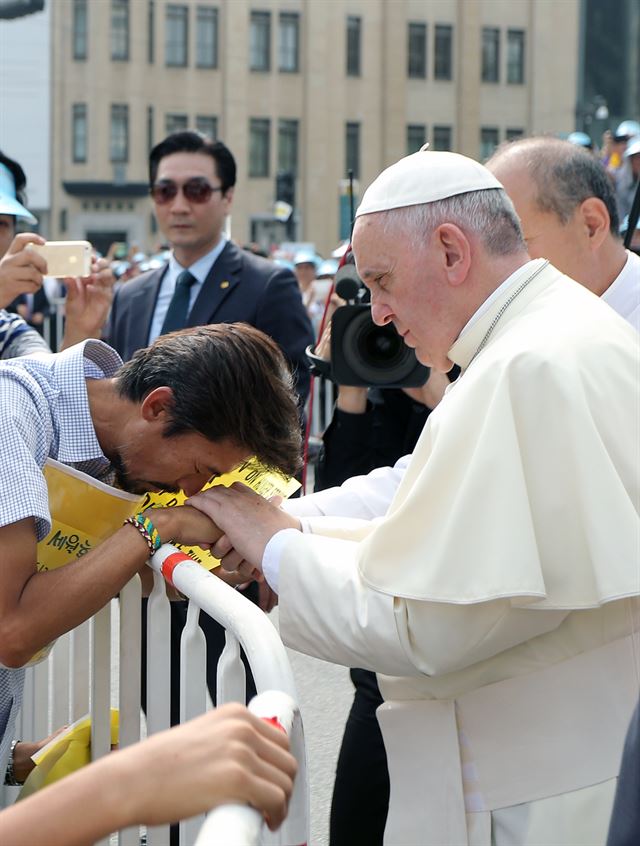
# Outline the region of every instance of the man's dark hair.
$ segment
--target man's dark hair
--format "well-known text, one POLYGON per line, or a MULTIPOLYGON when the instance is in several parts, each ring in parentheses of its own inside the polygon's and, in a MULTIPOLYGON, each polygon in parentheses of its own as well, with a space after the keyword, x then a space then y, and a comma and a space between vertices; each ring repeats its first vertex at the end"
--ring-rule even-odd
POLYGON ((169 437, 186 432, 198 432, 212 442, 227 440, 255 455, 266 466, 291 475, 299 469, 301 452, 301 432, 296 398, 291 374, 277 344, 262 332, 244 323, 211 325, 180 330, 160 337, 150 346, 140 350, 118 372, 116 382, 119 395, 138 404, 155 388, 169 386, 174 395, 174 407, 164 435, 169 437))
POLYGON ((153 148, 149 156, 149 178, 151 186, 155 182, 160 160, 170 155, 183 152, 192 153, 201 153, 211 156, 214 161, 217 175, 220 180, 223 194, 230 188, 234 186, 236 181, 236 165, 234 157, 225 144, 220 141, 212 141, 206 137, 194 131, 180 131, 171 134, 153 148))
POLYGON ((23 206, 26 202, 25 192, 26 182, 26 176, 21 166, 14 160, 5 155, 0 150, 0 163, 6 166, 12 174, 15 185, 16 198, 23 206))
POLYGON ((577 207, 586 200, 593 197, 601 200, 606 207, 610 220, 610 232, 619 239, 619 215, 613 185, 603 166, 590 151, 563 140, 550 137, 535 137, 505 143, 498 148, 487 164, 490 169, 491 163, 510 151, 518 151, 522 157, 522 162, 537 188, 535 200, 539 210, 554 213, 564 225, 570 220, 577 207))

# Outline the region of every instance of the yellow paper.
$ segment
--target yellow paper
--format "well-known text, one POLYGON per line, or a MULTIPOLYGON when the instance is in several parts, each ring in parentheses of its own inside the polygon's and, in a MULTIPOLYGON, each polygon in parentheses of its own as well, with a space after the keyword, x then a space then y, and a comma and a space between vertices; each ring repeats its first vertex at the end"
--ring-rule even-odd
MULTIPOLYGON (((31 757, 36 765, 26 780, 19 794, 20 799, 25 798, 40 789, 70 774, 91 762, 91 718, 87 715, 74 723, 54 738, 44 747, 31 757)), ((110 709, 111 746, 117 745, 119 729, 119 713, 117 709, 110 709)))
MULTIPOLYGON (((151 507, 168 507, 185 504, 186 496, 182 493, 148 493, 141 497, 129 494, 100 482, 85 474, 49 459, 43 471, 47 481, 52 527, 50 533, 37 545, 38 570, 52 570, 79 558, 115 532, 127 517, 151 507)), ((301 486, 297 481, 267 470, 253 457, 244 462, 231 472, 217 477, 205 485, 204 489, 221 484, 227 486, 237 482, 242 482, 264 497, 277 495, 287 498, 301 486)), ((181 548, 208 570, 220 565, 207 549, 181 546, 181 548)))
POLYGON ((129 494, 105 484, 59 462, 49 459, 45 465, 43 472, 47 482, 49 507, 52 521, 51 532, 37 545, 38 571, 53 570, 81 557, 116 531, 126 518, 136 513, 140 508, 141 496, 129 494))
MULTIPOLYGON (((220 485, 229 486, 235 482, 241 482, 265 498, 269 498, 276 495, 286 499, 300 487, 300 483, 296 480, 267 470, 255 457, 244 462, 231 472, 214 478, 204 486, 203 490, 220 485)), ((167 507, 184 504, 186 497, 182 492, 176 493, 162 493, 149 493, 145 495, 140 510, 150 507, 167 507)), ((204 550, 198 547, 175 544, 209 571, 221 563, 208 550, 204 550)))

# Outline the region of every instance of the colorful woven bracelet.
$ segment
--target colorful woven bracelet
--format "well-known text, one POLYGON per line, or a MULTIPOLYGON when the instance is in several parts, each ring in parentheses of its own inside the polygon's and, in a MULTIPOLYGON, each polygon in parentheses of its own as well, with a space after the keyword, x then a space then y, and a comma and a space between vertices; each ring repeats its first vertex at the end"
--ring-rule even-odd
POLYGON ((150 552, 153 553, 163 545, 158 532, 151 520, 141 512, 135 515, 126 519, 123 524, 132 524, 142 535, 145 539, 149 547, 150 552))

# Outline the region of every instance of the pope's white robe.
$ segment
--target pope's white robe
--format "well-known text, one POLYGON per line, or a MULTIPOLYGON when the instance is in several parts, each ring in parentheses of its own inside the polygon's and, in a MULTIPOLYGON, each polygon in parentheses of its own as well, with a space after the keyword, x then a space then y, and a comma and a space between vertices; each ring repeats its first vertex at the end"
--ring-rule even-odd
POLYGON ((463 844, 584 844, 604 842, 624 733, 638 692, 638 644, 631 638, 640 590, 640 363, 638 334, 592 294, 548 266, 506 306, 480 353, 475 353, 491 323, 536 265, 532 262, 520 270, 483 315, 464 332, 448 355, 464 372, 428 420, 385 519, 370 521, 310 518, 311 535, 288 531, 282 542, 279 578, 281 635, 289 646, 330 661, 377 670, 385 701, 379 716, 388 747, 392 792, 386 839, 391 846, 463 844))

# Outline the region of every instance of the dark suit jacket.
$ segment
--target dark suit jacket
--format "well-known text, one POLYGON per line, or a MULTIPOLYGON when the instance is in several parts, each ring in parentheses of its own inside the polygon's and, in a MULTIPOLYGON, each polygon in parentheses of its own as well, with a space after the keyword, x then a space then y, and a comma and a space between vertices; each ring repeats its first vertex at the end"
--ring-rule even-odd
POLYGON ((607 846, 637 846, 640 842, 640 703, 636 708, 631 721, 625 744, 611 821, 607 842, 607 846))
MULTIPOLYGON (((290 363, 296 382, 296 389, 303 405, 308 395, 310 380, 309 365, 305 352, 306 347, 314 341, 311 324, 303 304, 297 282, 292 272, 265 259, 256 256, 228 242, 206 278, 188 318, 188 327, 216 323, 246 322, 268 334, 277 342, 290 363)), ((116 291, 104 338, 127 361, 139 349, 147 346, 150 328, 161 281, 167 266, 150 271, 124 284, 116 291)))

